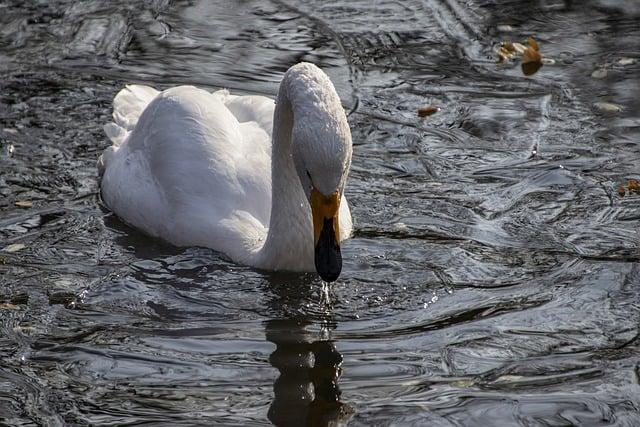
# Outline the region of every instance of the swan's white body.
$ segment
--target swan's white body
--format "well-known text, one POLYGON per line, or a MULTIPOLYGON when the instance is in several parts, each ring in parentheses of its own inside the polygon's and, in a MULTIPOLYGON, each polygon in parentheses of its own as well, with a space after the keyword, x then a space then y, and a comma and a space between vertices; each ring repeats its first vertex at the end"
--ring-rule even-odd
MULTIPOLYGON (((309 200, 292 152, 298 149, 315 187, 327 194, 337 189, 342 193, 351 158, 351 139, 340 102, 328 77, 316 67, 309 64, 297 64, 286 73, 279 91, 276 108, 273 100, 260 96, 234 96, 223 90, 212 93, 190 86, 175 87, 161 92, 146 86, 127 86, 114 99, 114 121, 104 127, 113 144, 99 159, 102 199, 124 221, 150 235, 161 238, 179 246, 205 246, 224 253, 236 262, 271 270, 314 271, 314 236, 309 200)), ((351 234, 352 222, 347 203, 343 195, 339 207, 340 241, 351 234)))

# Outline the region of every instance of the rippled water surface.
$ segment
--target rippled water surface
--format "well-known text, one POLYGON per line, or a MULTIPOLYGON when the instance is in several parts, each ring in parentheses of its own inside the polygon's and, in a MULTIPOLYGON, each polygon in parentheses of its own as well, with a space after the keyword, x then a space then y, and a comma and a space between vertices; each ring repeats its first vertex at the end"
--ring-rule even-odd
POLYGON ((640 176, 640 6, 633 0, 547 1, 380 0, 192 1, 39 1, 3 0, 0 11, 0 424, 21 425, 217 424, 222 425, 374 425, 495 426, 640 425, 640 233, 640 193, 618 194, 619 187, 640 176), (95 161, 108 142, 101 128, 110 118, 112 97, 128 82, 141 82, 162 88, 181 83, 274 95, 284 70, 302 59, 320 65, 331 76, 349 113, 354 141, 353 167, 346 191, 355 221, 355 235, 344 247, 344 273, 326 294, 315 275, 271 274, 235 265, 207 248, 174 248, 128 228, 99 203, 95 161), (547 62, 536 75, 524 77, 517 61, 498 65, 494 51, 501 41, 524 41, 533 34, 547 62), (426 104, 442 109, 428 118, 418 118, 416 111, 426 104))

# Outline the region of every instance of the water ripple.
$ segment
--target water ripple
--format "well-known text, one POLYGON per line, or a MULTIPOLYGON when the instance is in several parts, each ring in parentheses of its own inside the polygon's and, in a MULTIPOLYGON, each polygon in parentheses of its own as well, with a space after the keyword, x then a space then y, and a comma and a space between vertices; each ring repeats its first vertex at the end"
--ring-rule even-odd
POLYGON ((152 0, 138 3, 58 0, 36 5, 10 0, 0 5, 0 213, 0 424, 89 425, 151 424, 298 425, 636 425, 640 422, 639 353, 640 291, 639 194, 619 196, 619 187, 638 177, 638 33, 640 14, 633 1, 542 2, 433 0, 228 2, 152 0), (274 95, 283 71, 298 61, 313 61, 328 71, 349 113, 354 142, 353 165, 346 191, 355 220, 354 238, 344 245, 344 272, 329 290, 310 274, 267 273, 236 265, 205 248, 176 248, 130 229, 104 208, 98 193, 95 160, 108 143, 100 127, 110 119, 112 98, 125 83, 143 83, 162 88, 179 83, 274 95), (517 62, 496 64, 494 50, 502 41, 523 41, 534 35, 548 61, 534 76, 524 77, 517 62), (420 119, 416 111, 427 104, 440 108, 436 114, 420 119), (597 109, 602 101, 622 106, 613 114, 597 109))

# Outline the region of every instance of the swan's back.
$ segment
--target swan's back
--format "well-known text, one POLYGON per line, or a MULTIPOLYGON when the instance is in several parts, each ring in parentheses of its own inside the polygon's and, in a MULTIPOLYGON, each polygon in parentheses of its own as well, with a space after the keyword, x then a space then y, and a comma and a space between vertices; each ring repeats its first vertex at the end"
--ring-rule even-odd
POLYGON ((102 196, 106 204, 123 220, 151 235, 161 237, 177 245, 198 245, 212 247, 236 259, 236 253, 243 253, 266 235, 271 207, 271 135, 274 103, 270 99, 257 96, 239 97, 222 90, 213 94, 190 86, 175 87, 162 92, 143 86, 129 86, 117 95, 114 101, 114 121, 104 128, 114 144, 105 151, 99 162, 102 196))

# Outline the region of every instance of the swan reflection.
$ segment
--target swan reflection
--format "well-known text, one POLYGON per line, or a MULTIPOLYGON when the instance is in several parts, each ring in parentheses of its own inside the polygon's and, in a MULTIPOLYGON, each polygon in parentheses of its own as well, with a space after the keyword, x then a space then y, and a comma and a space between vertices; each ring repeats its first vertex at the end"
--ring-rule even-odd
POLYGON ((341 392, 337 383, 342 372, 341 365, 343 358, 336 348, 334 342, 326 337, 318 337, 318 333, 307 330, 311 323, 300 319, 277 319, 266 322, 266 339, 276 345, 276 349, 270 356, 270 364, 280 371, 280 375, 274 384, 274 398, 268 413, 269 421, 278 426, 338 426, 345 425, 353 415, 354 411, 350 406, 340 401, 341 392))

